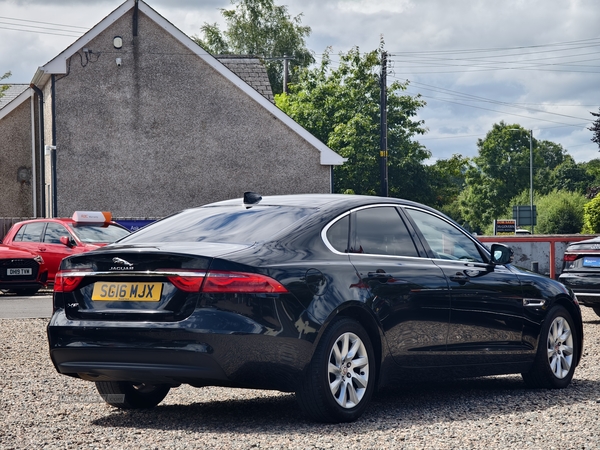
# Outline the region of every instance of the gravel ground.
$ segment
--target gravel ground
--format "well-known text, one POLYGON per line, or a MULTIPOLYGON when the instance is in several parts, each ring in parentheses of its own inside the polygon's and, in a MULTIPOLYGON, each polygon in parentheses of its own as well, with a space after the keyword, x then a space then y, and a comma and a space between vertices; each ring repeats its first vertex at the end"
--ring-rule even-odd
POLYGON ((422 449, 518 448, 523 449, 600 449, 600 319, 588 308, 583 308, 586 338, 584 357, 569 388, 558 391, 526 389, 519 376, 493 377, 425 385, 408 385, 378 394, 362 418, 353 424, 329 425, 311 423, 301 414, 296 405, 294 395, 267 391, 180 387, 172 390, 157 408, 141 411, 121 411, 100 401, 93 383, 57 375, 49 359, 45 334, 46 319, 0 319, 0 359, 2 374, 0 382, 0 448, 61 448, 65 449, 114 448, 185 449, 192 448, 245 449, 267 448, 272 449, 377 449, 381 448, 422 449))

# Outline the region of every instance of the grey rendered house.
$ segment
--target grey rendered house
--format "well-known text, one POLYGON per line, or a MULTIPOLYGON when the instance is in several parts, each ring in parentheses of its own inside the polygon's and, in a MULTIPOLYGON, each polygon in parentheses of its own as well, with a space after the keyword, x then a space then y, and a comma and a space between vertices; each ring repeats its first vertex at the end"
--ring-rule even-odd
MULTIPOLYGON (((29 180, 28 191, 10 194, 12 201, 2 194, 0 216, 22 214, 1 206, 10 203, 23 203, 21 210, 33 216, 70 216, 74 210, 109 210, 117 217, 160 217, 180 210, 214 201, 241 196, 244 191, 256 191, 263 195, 331 192, 333 166, 342 164, 344 160, 273 105, 270 87, 251 71, 256 58, 214 58, 143 1, 127 0, 73 44, 37 71, 19 106, 3 113, 14 100, 0 110, 0 136, 13 132, 8 125, 13 119, 28 130, 19 151, 27 155, 29 180), (13 118, 18 111, 29 119, 25 125, 23 117, 13 118)), ((7 173, 0 172, 0 186, 7 186, 16 181, 16 167, 7 173)), ((0 153, 7 155, 17 151, 14 146, 7 146, 0 138, 0 153)))
POLYGON ((35 172, 36 165, 32 161, 39 161, 39 151, 36 139, 37 134, 33 128, 36 117, 35 101, 33 91, 27 84, 14 84, 8 86, 0 100, 0 217, 29 217, 34 213, 32 205, 36 204, 38 192, 34 187, 36 179, 40 179, 35 172))

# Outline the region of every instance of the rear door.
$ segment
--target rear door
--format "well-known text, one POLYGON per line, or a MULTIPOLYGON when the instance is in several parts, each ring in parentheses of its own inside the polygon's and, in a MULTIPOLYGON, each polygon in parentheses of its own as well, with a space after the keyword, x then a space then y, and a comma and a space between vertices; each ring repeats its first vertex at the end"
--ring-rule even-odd
POLYGON ((40 254, 40 246, 42 237, 46 224, 45 222, 34 222, 23 224, 17 231, 12 241, 5 243, 18 248, 27 250, 35 254, 40 254))
POLYGON ((433 261, 445 274, 449 284, 452 297, 448 343, 449 357, 454 365, 486 363, 490 362, 499 363, 518 360, 523 352, 522 332, 523 328, 524 312, 522 288, 518 276, 509 267, 490 264, 482 248, 469 236, 453 224, 443 218, 428 211, 407 207, 405 211, 415 225, 425 245, 432 254, 433 261))
POLYGON ((357 209, 351 215, 351 232, 349 256, 360 277, 362 284, 369 289, 371 307, 382 323, 390 350, 395 360, 404 367, 419 367, 435 365, 445 351, 450 315, 450 299, 447 283, 442 270, 426 257, 424 250, 400 215, 399 211, 394 205, 381 205, 357 209))
POLYGON ((72 240, 74 238, 65 226, 59 223, 53 222, 48 222, 39 247, 39 254, 43 257, 49 272, 49 279, 53 280, 60 264, 63 258, 75 254, 85 251, 82 247, 68 247, 60 242, 60 237, 65 236, 72 240))

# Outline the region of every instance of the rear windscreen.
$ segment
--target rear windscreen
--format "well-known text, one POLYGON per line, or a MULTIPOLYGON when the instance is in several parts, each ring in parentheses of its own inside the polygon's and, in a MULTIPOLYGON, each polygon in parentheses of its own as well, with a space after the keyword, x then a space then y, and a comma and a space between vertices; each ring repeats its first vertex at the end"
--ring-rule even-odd
POLYGON ((92 225, 72 224, 72 229, 82 243, 111 243, 130 234, 129 230, 122 228, 122 227, 110 224, 106 225, 92 225))
POLYGON ((123 244, 167 242, 213 242, 247 244, 265 241, 273 237, 284 229, 310 214, 313 210, 305 208, 297 208, 285 206, 256 206, 249 209, 245 209, 238 206, 221 206, 219 207, 208 207, 186 210, 150 225, 119 242, 123 244))

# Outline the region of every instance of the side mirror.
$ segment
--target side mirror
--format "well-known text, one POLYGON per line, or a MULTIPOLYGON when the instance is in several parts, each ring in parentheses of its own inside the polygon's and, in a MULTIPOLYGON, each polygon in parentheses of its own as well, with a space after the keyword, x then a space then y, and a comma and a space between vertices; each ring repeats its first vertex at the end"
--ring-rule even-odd
POLYGON ((70 248, 75 246, 75 242, 67 236, 62 236, 59 238, 61 243, 62 244, 70 248))
POLYGON ((512 262, 513 257, 513 253, 512 249, 505 245, 501 244, 492 244, 491 249, 492 263, 499 265, 503 265, 512 262))

